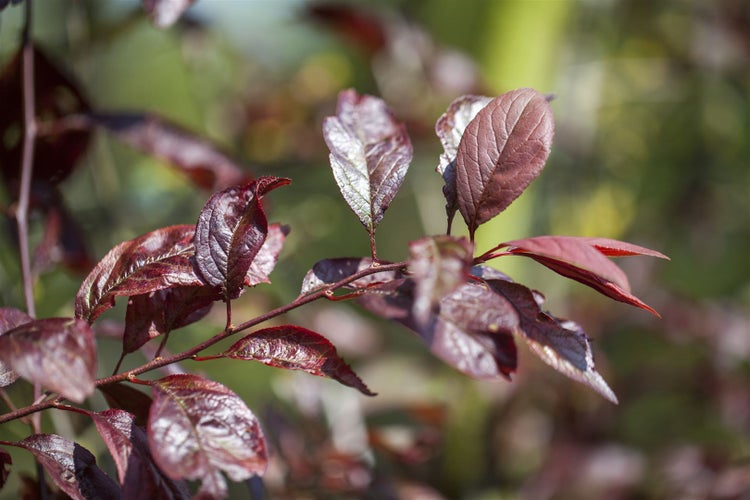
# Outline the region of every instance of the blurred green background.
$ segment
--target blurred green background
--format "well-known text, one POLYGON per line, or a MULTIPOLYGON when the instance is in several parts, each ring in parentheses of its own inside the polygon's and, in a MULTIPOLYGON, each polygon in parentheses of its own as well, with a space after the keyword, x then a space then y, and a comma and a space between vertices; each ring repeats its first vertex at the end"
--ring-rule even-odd
MULTIPOLYGON (((750 492, 750 6, 744 0, 578 0, 396 0, 323 4, 298 0, 198 1, 179 24, 167 30, 154 29, 136 2, 77 1, 37 2, 33 35, 47 55, 75 76, 96 110, 152 110, 216 141, 255 174, 292 177, 294 184, 269 195, 269 219, 289 225, 292 230, 270 285, 246 292, 234 315, 246 319, 294 299, 305 271, 323 257, 368 255, 368 236, 339 195, 329 169, 319 124, 334 111, 337 91, 348 87, 382 96, 408 125, 416 155, 405 183, 377 232, 379 256, 393 261, 406 258, 408 241, 446 230, 440 177, 434 172, 440 150, 433 124, 453 99, 464 93, 498 94, 521 86, 555 94, 556 137, 546 171, 512 207, 478 231, 479 252, 505 240, 543 234, 613 237, 657 249, 672 257, 671 263, 644 258, 621 260, 636 294, 663 314, 660 320, 624 304, 613 303, 530 262, 500 261, 501 270, 546 294, 552 313, 577 320, 594 340, 597 366, 621 400, 617 407, 545 366, 521 347, 519 372, 512 383, 472 381, 437 362, 410 333, 343 303, 314 304, 283 318, 328 335, 378 397, 369 399, 329 381, 240 362, 185 364, 184 369, 203 372, 238 392, 259 416, 276 450, 265 484, 271 498, 603 498, 747 498, 750 492)), ((194 222, 209 193, 197 190, 181 174, 102 135, 96 135, 80 168, 62 186, 66 202, 85 231, 95 260, 118 242, 168 224, 194 222)), ((69 316, 82 276, 58 268, 41 276, 36 287, 38 316, 69 316)), ((11 239, 0 242, 0 305, 23 307, 17 259, 11 239)), ((45 415, 48 429, 74 438, 112 466, 94 429, 78 419, 45 415)), ((175 353, 222 329, 223 320, 219 306, 207 320, 172 335, 167 348, 175 353)), ((0 13, 0 63, 5 64, 17 50, 22 7, 11 7, 0 13)), ((109 374, 119 354, 118 340, 100 339, 100 373, 109 374)), ((15 422, 0 430, 1 439, 22 439, 28 428, 15 422)), ((18 382, 7 393, 19 402, 30 395, 30 389, 18 382)), ((19 478, 13 474, 1 497, 14 498, 19 478)), ((13 452, 17 472, 29 466, 28 456, 13 452)), ((123 319, 124 307, 106 315, 115 324, 123 319)), ((235 484, 232 495, 243 499, 248 490, 235 484)), ((142 364, 136 353, 125 366, 142 364)), ((97 395, 92 407, 105 408, 97 395)))

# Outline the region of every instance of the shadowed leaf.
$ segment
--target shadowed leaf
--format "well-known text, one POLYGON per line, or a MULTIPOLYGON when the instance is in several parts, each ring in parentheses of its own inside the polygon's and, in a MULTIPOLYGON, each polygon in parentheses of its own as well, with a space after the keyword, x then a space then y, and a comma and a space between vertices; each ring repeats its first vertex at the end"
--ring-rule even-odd
POLYGON ((332 343, 318 333, 293 325, 285 325, 261 330, 245 336, 220 355, 234 359, 253 360, 271 366, 294 370, 301 370, 314 375, 333 379, 345 385, 355 388, 367 396, 375 396, 348 365, 341 359, 332 343))
POLYGON ((268 227, 268 233, 266 239, 257 255, 256 255, 247 272, 244 281, 245 286, 255 286, 262 283, 270 283, 269 276, 275 267, 287 236, 289 233, 289 227, 278 224, 273 224, 268 227))
POLYGON ((456 156, 456 178, 458 207, 468 227, 472 237, 478 226, 505 210, 528 186, 540 173, 549 154, 554 130, 552 111, 545 96, 532 89, 518 89, 504 94, 494 99, 478 112, 463 133, 456 156))
POLYGON ((12 458, 10 454, 4 450, 0 449, 0 490, 4 486, 10 473, 12 462, 12 458))
POLYGON ((98 388, 104 396, 110 408, 124 410, 134 416, 136 425, 143 427, 147 426, 148 416, 152 402, 151 397, 141 391, 123 383, 110 383, 112 384, 100 385, 98 388))
POLYGON ((200 494, 220 498, 226 496, 226 483, 220 472, 225 472, 232 481, 241 481, 264 473, 267 465, 267 457, 265 440, 255 416, 238 396, 223 385, 195 375, 172 375, 152 382, 152 390, 154 398, 149 417, 148 431, 150 448, 156 462, 162 471, 173 479, 200 479, 202 483, 200 494))
POLYGON ((96 349, 93 332, 88 324, 83 320, 68 318, 48 318, 25 323, 0 336, 0 359, 20 376, 32 382, 37 383, 67 398, 80 403, 93 392, 97 362, 96 349))
MULTIPOLYGON (((10 307, 2 307, 0 310, 0 336, 6 332, 32 320, 32 318, 22 311, 18 309, 10 307)), ((18 374, 10 368, 10 366, 2 362, 0 355, 0 388, 8 386, 17 380, 18 374)))
MULTIPOLYGON (((342 280, 360 271, 371 268, 374 261, 368 257, 344 257, 340 258, 324 259, 318 262, 305 275, 301 288, 300 295, 305 295, 342 280)), ((353 281, 345 286, 350 289, 362 289, 377 283, 382 283, 390 281, 396 278, 396 273, 392 271, 375 273, 353 281)))
POLYGON ((412 146, 404 125, 397 121, 382 99, 367 95, 359 95, 356 91, 349 89, 339 94, 336 116, 327 117, 323 123, 323 135, 330 151, 330 162, 334 177, 345 200, 364 225, 372 235, 398 190, 407 171, 413 155, 412 146))
POLYGON ((91 323, 104 311, 112 307, 117 296, 127 296, 143 294, 166 288, 181 286, 199 286, 204 284, 195 272, 192 260, 194 253, 193 239, 194 225, 178 225, 158 229, 132 240, 121 243, 108 252, 85 279, 76 296, 75 307, 76 317, 84 319, 91 323))

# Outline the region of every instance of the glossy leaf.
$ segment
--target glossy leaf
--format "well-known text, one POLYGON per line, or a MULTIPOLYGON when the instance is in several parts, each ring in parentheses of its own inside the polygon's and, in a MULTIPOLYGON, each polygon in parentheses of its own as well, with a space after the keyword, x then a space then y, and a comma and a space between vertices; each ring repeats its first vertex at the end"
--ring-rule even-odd
POLYGON ((152 382, 154 402, 151 408, 148 427, 149 443, 154 459, 164 473, 174 479, 200 479, 202 483, 200 494, 220 498, 226 496, 226 483, 220 471, 224 471, 232 481, 241 481, 264 473, 267 463, 267 457, 265 440, 255 416, 238 396, 223 385, 195 375, 172 375, 152 382))
MULTIPOLYGON (((560 274, 584 284, 613 299, 639 307, 659 316, 655 310, 630 293, 630 284, 625 273, 595 246, 598 240, 585 238, 558 236, 538 236, 504 243, 510 253, 529 257, 560 274)), ((623 252, 626 246, 621 246, 607 251, 623 252)), ((629 246, 630 251, 636 251, 637 246, 629 246)), ((614 240, 604 240, 610 242, 614 240)))
POLYGON ((229 300, 239 296, 252 263, 265 241, 268 230, 267 220, 260 200, 268 191, 289 184, 289 179, 274 177, 261 177, 252 182, 226 189, 213 195, 208 201, 202 210, 197 223, 195 237, 196 261, 199 271, 208 284, 221 288, 229 300))
POLYGON ((446 199, 446 213, 448 218, 449 228, 458 208, 457 201, 456 172, 456 158, 460 141, 467 126, 480 110, 484 108, 493 98, 473 95, 466 95, 458 98, 451 103, 446 111, 436 122, 435 131, 443 147, 444 151, 440 156, 436 170, 442 177, 444 181, 443 193, 446 199))
POLYGON ((13 444, 30 451, 60 489, 75 500, 87 500, 95 498, 118 499, 123 498, 122 491, 114 480, 112 479, 97 466, 95 457, 88 450, 73 442, 55 434, 37 434, 13 444))
MULTIPOLYGON (((356 273, 373 267, 373 260, 368 257, 346 257, 340 258, 324 259, 318 262, 305 275, 301 288, 300 295, 305 295, 340 281, 356 273)), ((351 282, 346 287, 350 289, 363 289, 378 283, 383 283, 396 279, 397 275, 393 270, 369 275, 351 282)))
POLYGON ((413 317, 414 283, 408 279, 402 279, 374 287, 356 300, 366 309, 382 317, 394 320, 415 331, 435 355, 458 370, 475 378, 510 378, 517 365, 517 353, 512 334, 518 327, 519 321, 515 309, 506 299, 488 289, 486 285, 466 283, 440 300, 438 312, 431 314, 428 322, 420 323, 413 317))
MULTIPOLYGON (((18 309, 10 307, 2 307, 0 310, 0 336, 6 332, 32 320, 32 318, 22 311, 18 309)), ((8 386, 17 380, 18 374, 7 364, 2 361, 2 356, 0 356, 0 388, 8 386)))
POLYGON ((141 427, 145 427, 148 421, 148 417, 152 401, 151 397, 139 390, 124 383, 110 383, 112 384, 101 385, 97 387, 103 394, 110 408, 123 410, 133 415, 135 420, 135 424, 141 427))
POLYGON ((375 396, 338 354, 333 344, 320 334, 298 326, 286 325, 265 329, 249 334, 233 345, 220 356, 236 359, 257 361, 267 365, 292 370, 301 370, 314 375, 333 379, 345 385, 355 388, 364 394, 370 396, 375 396))
POLYGON ((4 450, 0 448, 0 490, 4 486, 10 473, 10 469, 12 464, 12 458, 10 454, 4 450))
POLYGON ((554 130, 553 115, 546 97, 535 90, 526 88, 508 92, 494 99, 478 112, 466 128, 459 145, 456 158, 456 178, 458 207, 468 227, 472 237, 478 226, 505 210, 528 186, 541 172, 550 151, 554 130))
POLYGON ((179 18, 196 0, 142 0, 145 9, 154 25, 159 28, 167 28, 173 25, 179 18))
POLYGON ((441 299, 455 290, 466 281, 473 262, 473 245, 465 238, 456 238, 448 236, 424 237, 409 244, 410 254, 409 268, 415 283, 414 318, 421 323, 425 323, 441 299))
POLYGON ((275 267, 287 236, 289 233, 289 227, 278 224, 273 224, 268 227, 268 233, 266 239, 258 253, 255 257, 250 266, 244 280, 245 286, 255 286, 262 283, 270 283, 269 276, 275 267))
POLYGON ((327 117, 323 123, 323 135, 330 151, 330 162, 334 177, 345 200, 371 235, 395 196, 406 174, 413 155, 412 146, 404 125, 397 121, 383 100, 369 95, 359 95, 356 91, 349 89, 339 94, 336 116, 327 117))
POLYGON ((520 318, 520 334, 535 354, 551 367, 576 381, 586 384, 613 403, 617 403, 616 396, 595 368, 590 342, 580 325, 568 320, 559 319, 541 310, 543 298, 538 292, 533 292, 523 285, 504 280, 488 280, 489 285, 513 304, 520 318))
POLYGON ((32 382, 37 383, 74 401, 81 402, 93 392, 97 363, 96 349, 93 332, 88 324, 83 320, 68 318, 48 318, 25 323, 0 336, 0 359, 20 376, 32 382))
POLYGON ((98 431, 108 448, 115 462, 120 483, 122 486, 125 499, 155 498, 166 499, 189 499, 190 495, 184 482, 174 480, 164 475, 158 468, 153 459, 149 448, 147 435, 141 428, 136 425, 133 415, 125 411, 119 410, 107 410, 99 413, 89 412, 89 416, 93 419, 98 431))
POLYGON ((76 317, 84 319, 91 323, 103 312, 112 307, 117 296, 125 296, 138 295, 176 286, 199 286, 204 284, 195 272, 192 260, 194 253, 193 237, 194 233, 194 225, 176 225, 155 230, 132 240, 126 241, 111 249, 89 274, 82 284, 76 296, 75 307, 76 317))
POLYGON ((176 168, 188 177, 196 186, 213 191, 226 188, 241 182, 249 177, 244 168, 208 140, 173 123, 155 114, 120 114, 93 114, 86 117, 93 125, 99 126, 111 133, 114 137, 135 149, 160 160, 176 168))

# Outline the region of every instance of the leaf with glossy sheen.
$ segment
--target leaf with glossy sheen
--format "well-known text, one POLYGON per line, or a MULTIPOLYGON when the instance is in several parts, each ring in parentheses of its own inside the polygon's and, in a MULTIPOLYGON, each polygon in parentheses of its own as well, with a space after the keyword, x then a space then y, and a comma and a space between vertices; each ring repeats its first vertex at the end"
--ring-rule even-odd
POLYGON ((267 365, 292 370, 301 370, 314 375, 333 379, 345 385, 355 388, 367 396, 375 396, 338 354, 332 343, 320 334, 298 326, 286 325, 265 329, 249 334, 233 345, 220 356, 236 359, 257 361, 267 365))
POLYGON ((334 177, 345 200, 364 226, 373 234, 376 226, 381 220, 401 185, 413 156, 412 146, 404 125, 397 121, 383 100, 369 95, 359 95, 356 91, 349 89, 339 94, 336 116, 327 117, 323 123, 323 135, 330 151, 330 162, 334 177))
MULTIPOLYGON (((659 316, 655 310, 630 293, 630 285, 624 272, 596 246, 596 241, 586 238, 559 236, 540 236, 503 243, 510 253, 529 257, 558 273, 564 276, 584 284, 613 299, 639 307, 659 316)), ((623 252, 623 246, 616 250, 610 248, 609 252, 623 252)), ((628 251, 637 251, 633 245, 628 251)))
POLYGON ((232 481, 243 481, 255 475, 263 475, 267 465, 266 444, 257 419, 238 396, 223 385, 195 375, 170 375, 152 383, 153 403, 150 412, 148 430, 150 448, 156 462, 162 471, 173 479, 202 480, 201 494, 214 497, 226 497, 226 484, 221 474, 223 470, 232 481))
POLYGON ((262 283, 270 283, 269 276, 275 267, 287 236, 289 233, 289 227, 278 224, 273 224, 268 227, 268 233, 266 239, 247 272, 244 281, 245 286, 255 286, 262 283))
MULTIPOLYGON (((12 307, 2 307, 0 310, 0 336, 6 332, 32 320, 32 318, 22 311, 12 307)), ((8 386, 17 380, 18 374, 0 359, 0 388, 8 386)))
POLYGON ((650 256, 669 260, 669 257, 657 251, 630 243, 612 239, 595 237, 579 238, 585 241, 605 255, 610 257, 633 256, 650 256))
POLYGON ((142 0, 145 9, 154 25, 159 28, 167 28, 173 25, 179 18, 196 0, 142 0))
POLYGON ((446 211, 449 227, 458 208, 457 201, 456 172, 456 156, 461 139, 467 126, 480 110, 484 108, 493 98, 490 97, 471 95, 465 95, 458 98, 451 103, 446 111, 436 122, 435 131, 443 147, 444 151, 440 156, 436 170, 443 178, 444 182, 443 193, 446 200, 446 211))
POLYGON ((468 279, 473 261, 473 246, 465 237, 457 238, 449 236, 437 236, 435 237, 426 237, 410 243, 409 248, 411 256, 409 263, 409 268, 415 283, 414 318, 421 323, 425 323, 441 299, 455 290, 468 279))
POLYGON ((153 459, 149 448, 147 434, 135 424, 134 416, 123 410, 107 410, 99 413, 89 412, 89 416, 93 419, 98 431, 108 448, 115 462, 120 483, 123 487, 124 499, 157 498, 168 500, 175 499, 190 499, 190 494, 183 481, 176 481, 164 475, 158 468, 153 459))
POLYGON ((519 320, 516 311, 506 299, 495 293, 483 284, 466 283, 440 300, 438 314, 432 314, 428 322, 420 324, 413 316, 414 282, 408 279, 401 279, 375 287, 356 300, 366 309, 382 317, 399 322, 417 333, 435 355, 458 370, 474 378, 510 378, 517 365, 517 355, 512 333, 518 328, 519 320))
POLYGON ((38 383, 64 397, 80 403, 93 392, 97 363, 96 347, 93 333, 88 323, 82 320, 69 318, 48 318, 25 323, 0 336, 0 360, 22 377, 34 383, 38 383))
POLYGON ((241 293, 246 276, 256 256, 265 242, 268 230, 267 220, 260 201, 263 195, 275 188, 289 184, 289 179, 268 176, 242 185, 229 188, 214 194, 205 205, 201 212, 196 226, 195 239, 196 265, 207 284, 221 288, 229 299, 236 298, 241 293))
POLYGON ((105 499, 123 499, 122 491, 114 480, 101 470, 96 464, 96 459, 88 450, 73 442, 55 434, 36 434, 14 444, 19 447, 30 451, 60 489, 75 500, 105 499))
POLYGON ((540 173, 549 155, 554 131, 553 115, 546 96, 532 89, 524 88, 505 93, 489 102, 467 126, 461 138, 456 157, 456 178, 458 207, 472 236, 479 225, 490 220, 510 205, 540 173))
POLYGON ((520 333, 531 349, 538 357, 556 370, 573 379, 589 386, 611 402, 617 403, 617 398, 600 374, 596 371, 590 342, 582 328, 572 321, 557 318, 541 310, 544 297, 522 285, 504 280, 487 280, 492 288, 511 302, 517 310, 520 320, 520 333))
POLYGON ((110 408, 114 409, 118 409, 126 411, 134 416, 136 425, 143 427, 147 426, 149 412, 152 402, 151 397, 139 390, 124 383, 112 383, 98 386, 99 391, 103 394, 110 408))
POLYGON ((138 295, 176 286, 196 286, 204 284, 195 272, 192 260, 194 253, 193 237, 194 233, 194 225, 178 225, 158 229, 134 239, 122 243, 110 250, 85 279, 76 296, 75 307, 76 317, 92 322, 103 312, 112 307, 117 296, 125 296, 138 295))
MULTIPOLYGON (((338 282, 358 272, 371 268, 374 261, 368 257, 344 257, 338 258, 324 259, 318 262, 305 275, 301 288, 300 295, 305 295, 338 282)), ((349 289, 363 289, 378 283, 383 283, 396 279, 397 275, 393 270, 388 272, 375 273, 356 280, 345 286, 349 289)))

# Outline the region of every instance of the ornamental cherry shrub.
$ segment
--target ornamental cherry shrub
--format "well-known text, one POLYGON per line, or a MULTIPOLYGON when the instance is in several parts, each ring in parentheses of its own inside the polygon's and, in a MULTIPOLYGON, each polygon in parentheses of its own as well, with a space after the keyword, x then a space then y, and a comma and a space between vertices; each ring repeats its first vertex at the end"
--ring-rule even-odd
MULTIPOLYGON (((251 361, 331 379, 369 396, 375 395, 322 334, 290 323, 266 328, 263 323, 317 300, 348 300, 415 333, 436 357, 472 378, 510 378, 517 368, 516 340, 521 340, 548 365, 616 403, 616 396, 595 368, 590 341, 580 325, 543 310, 544 296, 495 269, 508 257, 527 257, 563 276, 577 281, 615 300, 659 314, 631 293, 627 277, 610 258, 639 255, 667 258, 659 252, 613 239, 566 236, 539 236, 501 242, 481 254, 474 249, 474 237, 481 225, 502 213, 543 170, 552 146, 554 124, 548 96, 524 87, 493 98, 473 95, 458 97, 437 121, 435 130, 443 148, 436 171, 443 177, 446 203, 446 234, 418 237, 409 244, 407 261, 389 262, 378 258, 376 230, 407 174, 414 151, 407 130, 382 99, 350 90, 340 92, 336 113, 322 121, 323 136, 330 151, 330 169, 344 199, 365 228, 371 255, 327 258, 313 264, 301 281, 299 296, 292 301, 250 319, 233 314, 233 302, 249 289, 268 283, 291 228, 268 220, 263 200, 277 189, 290 189, 291 180, 267 175, 247 180, 232 161, 207 142, 155 115, 93 113, 81 94, 72 112, 47 114, 53 121, 39 124, 46 140, 35 149, 39 158, 63 146, 50 144, 49 137, 78 144, 62 162, 64 175, 51 176, 37 168, 33 178, 53 192, 57 182, 69 174, 92 128, 102 129, 134 147, 177 166, 198 185, 217 188, 192 223, 161 228, 115 246, 100 259, 80 285, 71 317, 34 319, 32 312, 0 307, 0 388, 27 382, 37 387, 38 399, 20 404, 4 399, 9 410, 0 416, 0 425, 47 411, 75 412, 91 420, 113 458, 117 479, 100 470, 92 453, 66 436, 43 433, 38 423, 28 437, 19 441, 0 440, 0 445, 28 450, 62 492, 74 498, 187 498, 194 494, 207 499, 227 496, 227 479, 240 482, 265 473, 270 454, 260 421, 231 388, 190 372, 155 378, 152 371, 181 361, 225 359, 251 361), (127 301, 120 357, 110 376, 96 378, 98 363, 95 329, 102 314, 119 300, 127 301), (226 310, 225 328, 185 351, 169 355, 164 348, 172 331, 202 320, 218 301, 226 310), (158 346, 151 360, 133 369, 121 370, 122 361, 154 339, 158 346), (111 408, 97 412, 86 402, 98 390, 111 408), (450 235, 457 212, 468 227, 468 237, 450 235), (231 336, 237 340, 219 354, 209 348, 231 336), (150 395, 133 387, 148 386, 150 395)), ((13 197, 22 197, 24 168, 11 165, 3 168, 3 179, 13 197)), ((2 83, 20 77, 21 55, 0 76, 0 98, 16 88, 2 83)), ((4 485, 12 463, 8 451, 0 447, 0 486, 4 485)), ((36 48, 25 46, 38 65, 53 75, 59 74, 36 48)), ((0 151, 7 160, 13 151, 0 151)))

